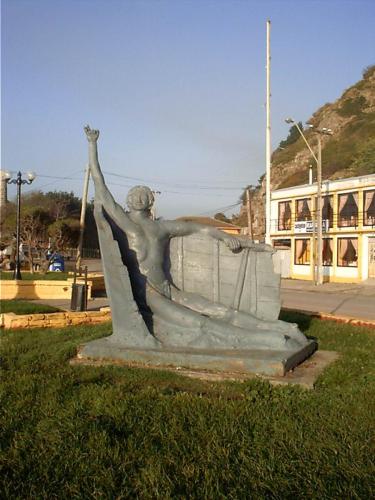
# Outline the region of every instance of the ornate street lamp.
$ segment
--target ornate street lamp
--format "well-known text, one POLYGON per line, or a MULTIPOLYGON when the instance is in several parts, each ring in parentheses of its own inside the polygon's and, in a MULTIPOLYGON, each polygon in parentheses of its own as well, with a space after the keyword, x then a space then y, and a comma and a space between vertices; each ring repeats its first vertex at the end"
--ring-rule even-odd
MULTIPOLYGON (((17 188, 17 211, 16 234, 16 260, 14 273, 13 278, 16 280, 22 280, 20 269, 20 254, 19 250, 20 244, 20 223, 21 201, 21 186, 24 184, 31 184, 36 177, 33 172, 26 173, 27 179, 22 179, 22 173, 19 171, 16 178, 12 179, 10 173, 6 171, 5 176, 6 182, 9 184, 16 184, 17 188)), ((28 250, 31 251, 31 249, 28 250)))

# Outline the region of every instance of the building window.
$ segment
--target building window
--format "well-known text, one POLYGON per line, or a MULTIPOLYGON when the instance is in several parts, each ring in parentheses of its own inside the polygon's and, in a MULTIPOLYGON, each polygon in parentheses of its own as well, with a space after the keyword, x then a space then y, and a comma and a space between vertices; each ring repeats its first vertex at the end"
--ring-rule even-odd
POLYGON ((289 200, 290 201, 279 202, 278 205, 278 229, 279 231, 284 230, 290 230, 291 228, 291 201, 289 200))
POLYGON ((305 198, 296 201, 296 221, 302 221, 311 220, 311 199, 309 198, 305 198))
POLYGON ((338 227, 354 227, 358 225, 358 192, 339 194, 339 210, 338 227))
POLYGON ((345 267, 357 267, 358 257, 358 238, 338 238, 338 266, 345 267))
POLYGON ((322 257, 322 261, 324 266, 332 266, 333 258, 333 239, 331 238, 324 238, 323 240, 322 257))
POLYGON ((306 265, 310 264, 310 239, 296 239, 295 242, 295 254, 294 263, 297 265, 306 265))
POLYGON ((328 226, 330 229, 333 225, 333 196, 323 196, 322 201, 322 218, 323 220, 327 220, 329 221, 328 226))
POLYGON ((375 190, 370 190, 372 191, 364 191, 364 218, 363 223, 364 225, 375 226, 375 190))
POLYGON ((291 240, 289 239, 276 239, 274 240, 273 241, 273 246, 276 247, 286 247, 290 248, 291 246, 291 240))

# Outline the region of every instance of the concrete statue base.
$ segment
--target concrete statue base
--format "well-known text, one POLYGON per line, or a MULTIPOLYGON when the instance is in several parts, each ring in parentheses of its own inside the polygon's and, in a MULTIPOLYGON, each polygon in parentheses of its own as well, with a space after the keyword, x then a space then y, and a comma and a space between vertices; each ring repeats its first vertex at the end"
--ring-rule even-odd
POLYGON ((223 372, 250 373, 272 376, 283 376, 313 354, 317 348, 316 340, 310 340, 303 348, 293 351, 261 350, 224 350, 179 348, 157 349, 145 349, 120 347, 117 343, 113 342, 110 336, 90 342, 82 347, 78 353, 77 358, 81 360, 88 360, 96 359, 142 363, 148 366, 172 366, 197 370, 202 369, 223 372))

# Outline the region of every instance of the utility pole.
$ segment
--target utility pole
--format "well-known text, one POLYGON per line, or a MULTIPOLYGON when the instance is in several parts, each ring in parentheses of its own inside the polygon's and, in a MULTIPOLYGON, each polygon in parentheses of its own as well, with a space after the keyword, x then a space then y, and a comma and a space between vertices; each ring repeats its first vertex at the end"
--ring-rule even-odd
POLYGON ((85 176, 84 180, 82 200, 81 206, 80 227, 79 240, 77 249, 76 260, 76 270, 80 270, 79 269, 81 265, 83 245, 83 240, 85 225, 85 218, 87 203, 87 198, 89 182, 90 174, 90 168, 88 164, 85 171, 85 176))
POLYGON ((318 284, 317 277, 317 243, 316 239, 317 229, 317 213, 318 199, 318 195, 315 200, 315 207, 313 203, 314 198, 312 196, 311 208, 312 206, 312 221, 313 225, 312 230, 312 239, 311 254, 311 258, 313 269, 313 281, 316 286, 318 284))
POLYGON ((270 54, 270 36, 271 22, 269 19, 267 22, 266 62, 266 196, 265 231, 265 243, 270 245, 271 241, 270 237, 271 209, 271 187, 270 183, 271 171, 271 133, 270 110, 270 100, 271 96, 270 87, 270 63, 271 59, 270 54))
POLYGON ((322 222, 322 197, 321 193, 322 175, 322 163, 321 138, 319 133, 317 134, 318 144, 318 151, 317 174, 317 235, 317 285, 323 285, 323 264, 322 253, 323 245, 322 222))
POLYGON ((247 205, 246 203, 247 209, 247 213, 248 229, 248 233, 252 241, 253 239, 252 219, 251 201, 250 194, 250 190, 248 187, 246 190, 246 195, 247 205))
POLYGON ((333 135, 332 129, 324 127, 320 129, 316 128, 311 124, 307 124, 317 136, 318 142, 318 156, 316 156, 299 125, 293 118, 288 118, 284 121, 289 124, 293 123, 310 151, 317 164, 317 184, 316 215, 316 222, 317 226, 316 230, 317 236, 316 252, 315 249, 315 215, 313 218, 313 263, 314 281, 316 285, 323 285, 323 260, 322 256, 323 244, 322 211, 322 195, 321 191, 322 185, 322 156, 321 135, 333 135))

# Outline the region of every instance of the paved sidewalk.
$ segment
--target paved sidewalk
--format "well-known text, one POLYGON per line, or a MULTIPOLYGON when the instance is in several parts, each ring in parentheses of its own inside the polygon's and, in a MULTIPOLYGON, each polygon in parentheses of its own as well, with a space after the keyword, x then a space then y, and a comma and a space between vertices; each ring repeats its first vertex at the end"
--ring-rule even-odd
MULTIPOLYGON (((349 318, 366 321, 371 321, 375 322, 375 283, 368 282, 352 284, 342 283, 326 283, 320 286, 315 286, 312 282, 300 280, 283 279, 281 282, 281 303, 283 308, 291 309, 319 314, 320 313, 332 315, 339 318, 349 318)), ((98 310, 102 307, 109 306, 109 300, 105 296, 88 301, 88 310, 98 310)), ((36 303, 45 303, 59 308, 63 310, 70 310, 70 300, 35 300, 36 303)))
MULTIPOLYGON (((70 300, 64 299, 38 299, 34 300, 30 300, 30 302, 41 304, 46 304, 60 309, 66 311, 70 311, 70 300)), ((90 311, 100 310, 100 308, 109 306, 109 299, 106 297, 100 297, 89 300, 88 299, 87 310, 90 311)))
POLYGON ((375 287, 371 282, 351 284, 343 283, 327 283, 320 286, 316 286, 311 282, 299 280, 283 280, 281 284, 281 301, 284 308, 306 311, 313 313, 322 313, 334 315, 336 317, 344 317, 368 321, 375 321, 375 287))

